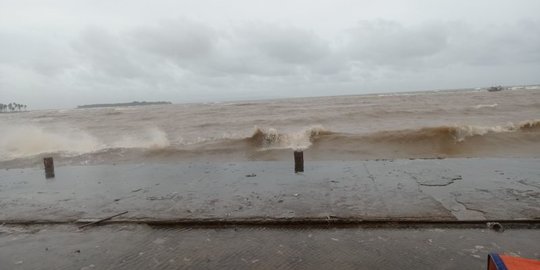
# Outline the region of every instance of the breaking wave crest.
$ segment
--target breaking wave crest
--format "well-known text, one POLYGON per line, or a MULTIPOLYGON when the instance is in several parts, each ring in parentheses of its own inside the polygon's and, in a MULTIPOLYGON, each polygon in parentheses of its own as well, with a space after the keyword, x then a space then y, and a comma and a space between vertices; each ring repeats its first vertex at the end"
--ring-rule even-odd
POLYGON ((379 132, 366 136, 366 139, 386 141, 401 141, 405 142, 418 141, 424 141, 428 139, 445 140, 456 143, 463 142, 468 138, 478 136, 483 136, 491 134, 515 132, 523 131, 540 130, 540 120, 532 120, 528 121, 525 121, 518 124, 509 123, 505 125, 497 126, 486 126, 464 125, 441 126, 437 127, 429 127, 418 129, 409 130, 387 131, 379 132))
POLYGON ((113 142, 110 148, 142 148, 157 149, 169 147, 171 144, 168 138, 166 133, 160 129, 156 128, 147 129, 142 132, 136 136, 123 136, 119 141, 113 142))
POLYGON ((275 128, 260 128, 256 127, 252 136, 245 139, 260 150, 271 149, 283 149, 304 150, 310 148, 313 144, 317 144, 323 141, 331 141, 337 144, 347 141, 356 141, 365 143, 370 142, 387 143, 394 143, 398 142, 403 144, 430 141, 445 141, 449 143, 461 143, 472 137, 477 137, 507 133, 511 133, 531 131, 540 131, 540 120, 532 120, 522 122, 518 124, 509 123, 505 125, 495 126, 455 125, 432 127, 427 127, 416 129, 382 131, 365 134, 353 134, 336 132, 328 130, 321 126, 314 126, 297 132, 289 133, 279 133, 275 128))
POLYGON ((494 108, 498 106, 498 104, 496 103, 492 104, 479 104, 474 106, 473 108, 477 109, 488 108, 494 108))
POLYGON ((511 124, 498 126, 450 125, 415 129, 380 131, 372 133, 356 134, 335 132, 320 126, 313 126, 293 132, 280 132, 274 128, 264 128, 256 127, 251 135, 246 137, 231 137, 215 139, 205 139, 195 143, 170 142, 166 133, 158 128, 144 130, 133 136, 123 136, 106 142, 80 130, 71 130, 60 133, 33 126, 19 126, 3 132, 0 142, 0 161, 22 159, 45 153, 56 153, 63 158, 85 162, 94 160, 105 161, 114 161, 120 158, 127 162, 153 160, 165 161, 178 160, 193 160, 199 158, 206 160, 219 156, 226 160, 276 160, 290 157, 290 152, 285 150, 305 150, 310 152, 310 157, 316 159, 340 159, 345 157, 349 159, 442 157, 529 156, 538 157, 540 152, 540 119, 511 124))
POLYGON ((267 129, 256 127, 252 136, 246 139, 249 142, 254 146, 263 150, 274 149, 283 149, 304 150, 310 147, 317 137, 333 134, 334 133, 321 126, 314 126, 297 132, 287 133, 279 133, 276 129, 272 128, 267 129))

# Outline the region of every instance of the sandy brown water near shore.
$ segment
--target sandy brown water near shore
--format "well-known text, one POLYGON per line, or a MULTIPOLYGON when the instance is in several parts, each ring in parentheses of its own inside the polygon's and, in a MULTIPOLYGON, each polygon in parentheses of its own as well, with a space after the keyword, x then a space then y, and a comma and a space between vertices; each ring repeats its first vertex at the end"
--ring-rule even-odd
POLYGON ((290 134, 269 133, 258 128, 251 137, 240 139, 222 139, 179 148, 172 146, 161 148, 109 148, 76 155, 61 153, 44 153, 33 156, 0 161, 0 168, 19 168, 39 166, 43 157, 53 156, 58 165, 83 165, 128 164, 148 162, 170 164, 179 162, 202 161, 218 162, 231 161, 273 161, 289 159, 293 149, 302 150, 306 153, 305 158, 313 161, 336 160, 404 159, 411 158, 507 157, 538 158, 540 151, 540 120, 530 120, 519 124, 493 127, 447 126, 414 130, 387 131, 364 135, 337 133, 316 128, 310 129, 299 135, 307 146, 299 148, 290 148, 290 134))
POLYGON ((215 161, 232 160, 237 161, 284 160, 292 149, 305 149, 312 160, 355 160, 387 158, 482 157, 539 157, 540 149, 540 90, 518 90, 494 92, 468 90, 464 91, 409 93, 398 94, 273 100, 262 101, 111 108, 35 111, 22 114, 0 114, 0 125, 7 127, 0 135, 0 168, 32 167, 45 155, 51 155, 62 164, 80 165, 93 164, 194 161, 198 160, 215 161))

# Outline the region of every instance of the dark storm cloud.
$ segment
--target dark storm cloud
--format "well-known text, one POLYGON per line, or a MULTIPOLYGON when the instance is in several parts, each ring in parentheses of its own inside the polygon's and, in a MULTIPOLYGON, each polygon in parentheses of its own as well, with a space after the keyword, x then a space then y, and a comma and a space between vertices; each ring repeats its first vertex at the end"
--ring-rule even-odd
POLYGON ((213 66, 223 74, 230 73, 240 75, 268 76, 272 77, 281 76, 288 77, 306 73, 319 66, 333 56, 328 44, 328 40, 323 39, 310 31, 290 26, 263 24, 265 23, 251 23, 233 28, 228 34, 222 37, 221 45, 215 59, 208 64, 213 66))
POLYGON ((65 104, 77 105, 93 97, 97 103, 104 97, 120 101, 151 98, 179 101, 202 100, 208 96, 218 99, 226 99, 304 95, 330 95, 344 93, 357 93, 361 90, 404 90, 513 83, 534 83, 540 70, 540 24, 538 20, 524 20, 486 24, 436 20, 408 23, 381 19, 357 21, 334 31, 322 33, 315 28, 284 23, 256 22, 237 22, 226 24, 212 24, 190 19, 165 19, 158 22, 120 27, 88 26, 61 34, 39 30, 22 31, 0 27, 0 99, 16 97, 35 98, 37 103, 44 99, 35 94, 38 89, 46 91, 49 96, 72 97, 65 104), (433 79, 444 75, 445 80, 433 79))
POLYGON ((114 77, 127 78, 136 78, 144 75, 145 72, 143 66, 141 66, 139 56, 133 52, 132 47, 124 36, 116 34, 110 33, 105 29, 97 27, 89 27, 82 31, 79 38, 73 42, 73 47, 80 57, 80 63, 88 68, 97 75, 101 74, 114 77))
POLYGON ((30 69, 45 76, 53 76, 73 66, 72 55, 69 55, 70 51, 66 49, 65 41, 41 35, 35 35, 24 33, 18 33, 0 32, 0 64, 9 65, 24 69, 30 69))
POLYGON ((322 38, 311 31, 295 27, 260 23, 240 25, 226 30, 217 29, 204 24, 183 20, 177 20, 115 32, 99 27, 87 27, 73 40, 68 42, 72 46, 62 46, 49 42, 37 42, 38 38, 6 34, 0 35, 2 46, 0 60, 3 65, 18 65, 31 68, 52 76, 57 72, 74 67, 75 63, 93 72, 121 78, 144 78, 153 76, 155 69, 167 69, 172 64, 183 71, 222 76, 231 75, 285 76, 308 73, 312 75, 350 71, 355 67, 372 68, 379 66, 400 67, 422 65, 428 68, 454 64, 495 65, 510 63, 540 63, 540 38, 538 33, 540 29, 538 21, 525 21, 514 24, 477 28, 465 24, 433 22, 407 26, 393 21, 363 21, 334 38, 322 38))
POLYGON ((422 69, 430 69, 453 65, 478 65, 489 66, 506 65, 519 63, 540 64, 540 58, 540 26, 540 22, 530 20, 507 24, 494 24, 487 26, 474 26, 469 24, 452 22, 429 22, 408 26, 392 21, 377 20, 375 21, 364 21, 347 32, 347 42, 344 50, 350 57, 351 61, 372 67, 385 66, 392 68, 422 69))
MULTIPOLYGON (((187 72, 193 72, 211 77, 218 76, 289 76, 313 68, 323 71, 333 68, 328 41, 321 38, 309 31, 289 26, 281 26, 259 23, 241 25, 225 31, 219 31, 206 25, 185 20, 164 22, 150 27, 140 27, 134 30, 122 33, 123 38, 109 37, 109 39, 121 40, 126 44, 118 44, 112 47, 116 49, 123 47, 122 52, 136 50, 139 55, 139 61, 146 61, 144 54, 154 55, 163 67, 167 63, 172 64, 187 72), (327 68, 326 63, 330 64, 327 68)), ((123 57, 115 60, 125 64, 127 60, 123 57)), ((96 61, 101 61, 98 53, 96 61)), ((108 56, 103 59, 113 59, 108 56)), ((97 51, 102 52, 103 47, 97 51)))
POLYGON ((448 35, 446 26, 440 23, 425 23, 418 25, 406 26, 393 21, 377 20, 375 21, 362 21, 355 27, 348 31, 348 43, 345 48, 352 60, 375 65, 400 65, 413 63, 442 52, 447 46, 448 35))
POLYGON ((313 63, 328 56, 329 52, 327 41, 320 38, 312 32, 305 30, 292 27, 281 26, 266 24, 252 24, 237 31, 243 41, 250 46, 255 48, 264 55, 275 61, 282 62, 289 64, 308 64, 313 63))
POLYGON ((524 20, 515 23, 498 25, 497 24, 481 27, 473 27, 463 24, 455 24, 450 30, 451 39, 448 54, 451 58, 447 61, 458 61, 464 64, 481 65, 488 66, 521 63, 540 63, 540 21, 524 20))
POLYGON ((217 41, 216 33, 213 29, 206 25, 185 20, 178 20, 176 21, 166 21, 154 26, 141 27, 133 31, 128 40, 136 47, 149 52, 154 53, 163 57, 177 61, 181 61, 185 59, 189 59, 207 56, 214 48, 217 41))

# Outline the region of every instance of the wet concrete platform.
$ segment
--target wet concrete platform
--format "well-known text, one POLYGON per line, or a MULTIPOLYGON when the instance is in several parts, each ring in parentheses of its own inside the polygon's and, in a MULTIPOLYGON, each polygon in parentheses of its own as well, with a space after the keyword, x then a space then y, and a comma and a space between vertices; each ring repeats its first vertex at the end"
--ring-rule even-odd
POLYGON ((306 162, 304 173, 294 174, 292 162, 275 161, 231 163, 194 163, 56 167, 56 178, 46 180, 42 168, 0 170, 0 222, 71 222, 82 219, 87 220, 104 217, 125 211, 130 212, 116 219, 127 221, 197 219, 300 218, 331 218, 435 220, 501 220, 540 219, 540 159, 472 159, 353 161, 306 162))
POLYGON ((323 228, 228 227, 222 228, 151 227, 144 225, 111 225, 95 227, 80 231, 73 225, 0 226, 0 264, 2 269, 486 269, 486 257, 489 252, 503 253, 540 260, 540 230, 507 230, 501 233, 480 229, 407 229, 323 228))

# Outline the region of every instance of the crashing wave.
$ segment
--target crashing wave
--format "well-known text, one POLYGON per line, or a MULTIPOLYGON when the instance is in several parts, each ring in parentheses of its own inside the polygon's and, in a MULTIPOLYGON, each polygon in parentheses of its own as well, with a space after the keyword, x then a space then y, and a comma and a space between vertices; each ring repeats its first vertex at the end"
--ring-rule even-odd
POLYGON ((275 128, 267 128, 267 129, 256 127, 252 136, 246 139, 249 141, 256 147, 263 149, 283 149, 304 150, 310 147, 315 139, 319 136, 332 134, 332 132, 321 126, 313 126, 300 131, 289 133, 279 133, 275 128))
POLYGON ((350 155, 368 158, 374 157, 401 158, 423 156, 474 156, 507 154, 518 148, 525 149, 536 156, 540 138, 537 133, 540 129, 540 119, 513 124, 490 126, 457 125, 430 127, 415 129, 381 131, 372 133, 356 134, 334 132, 321 126, 312 126, 293 132, 280 132, 274 128, 256 128, 251 135, 243 138, 232 136, 217 138, 200 138, 197 142, 189 143, 177 142, 171 143, 166 133, 158 128, 146 129, 132 136, 125 136, 108 143, 104 143, 91 135, 79 130, 64 130, 64 132, 57 132, 34 126, 25 126, 13 127, 3 133, 0 139, 0 161, 29 158, 46 153, 55 153, 64 157, 84 156, 89 159, 95 157, 105 161, 109 155, 113 159, 120 156, 127 160, 131 159, 130 155, 138 156, 143 158, 158 157, 165 159, 186 155, 190 158, 207 157, 214 155, 228 156, 240 159, 270 158, 275 151, 286 150, 310 150, 319 153, 334 153, 330 155, 321 155, 326 158, 331 156, 350 155))

